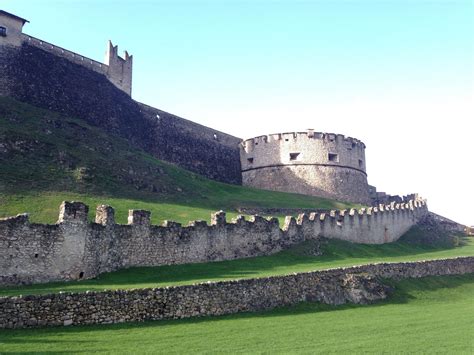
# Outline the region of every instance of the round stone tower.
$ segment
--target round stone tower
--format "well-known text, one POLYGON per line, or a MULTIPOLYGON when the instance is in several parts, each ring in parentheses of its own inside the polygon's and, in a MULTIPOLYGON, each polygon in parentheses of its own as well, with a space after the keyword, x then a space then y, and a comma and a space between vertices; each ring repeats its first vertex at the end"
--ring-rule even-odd
POLYGON ((311 129, 306 132, 281 133, 256 137, 243 141, 240 147, 243 185, 264 189, 304 194, 366 204, 370 204, 369 191, 367 180, 365 154, 365 144, 358 140, 338 134, 313 132, 311 129))

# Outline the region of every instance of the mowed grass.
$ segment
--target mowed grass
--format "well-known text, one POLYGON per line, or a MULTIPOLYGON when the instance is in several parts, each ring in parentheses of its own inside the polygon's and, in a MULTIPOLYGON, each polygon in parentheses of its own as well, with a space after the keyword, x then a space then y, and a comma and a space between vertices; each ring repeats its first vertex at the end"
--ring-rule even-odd
MULTIPOLYGON (((83 193, 48 191, 36 192, 32 194, 27 193, 15 194, 0 194, 0 218, 11 216, 21 213, 29 213, 30 222, 55 224, 59 214, 59 207, 62 201, 81 201, 89 206, 89 218, 92 222, 95 218, 95 208, 102 203, 114 207, 116 223, 127 224, 128 210, 133 209, 142 209, 151 211, 151 220, 152 224, 160 225, 165 220, 172 220, 187 225, 189 221, 199 220, 210 221, 211 214, 222 209, 226 212, 228 222, 240 214, 237 210, 239 206, 257 205, 256 200, 260 207, 276 208, 283 207, 285 201, 292 201, 287 208, 347 208, 353 205, 336 202, 326 203, 328 200, 293 194, 280 193, 228 185, 228 195, 233 198, 231 200, 214 195, 207 203, 200 204, 195 201, 191 201, 187 204, 181 201, 159 201, 158 197, 155 201, 145 198, 136 198, 116 197, 105 195, 94 195, 83 193), (240 191, 231 192, 235 189, 240 191)), ((285 215, 275 215, 280 221, 280 225, 283 224, 285 215)))
POLYGON ((312 256, 307 252, 312 249, 312 242, 310 241, 270 256, 248 258, 229 261, 153 267, 142 267, 126 269, 100 275, 95 279, 80 281, 67 282, 0 288, 0 296, 25 294, 35 294, 56 293, 61 291, 76 292, 84 292, 88 290, 120 289, 143 288, 190 284, 209 281, 262 277, 315 270, 380 262, 412 261, 455 257, 460 256, 474 256, 474 238, 466 238, 462 240, 461 246, 453 248, 440 248, 410 244, 403 240, 393 243, 381 245, 374 245, 356 244, 343 241, 331 240, 323 246, 323 256, 312 256))
POLYGON ((260 313, 247 313, 220 317, 101 326, 18 330, 0 330, 0 352, 5 353, 37 353, 56 352, 79 353, 159 353, 163 354, 184 353, 250 353, 254 354, 297 353, 325 354, 330 353, 352 354, 356 353, 453 354, 473 354, 474 312, 474 273, 460 276, 432 277, 404 280, 393 284, 396 290, 389 300, 369 306, 350 305, 335 307, 313 303, 303 303, 293 306, 260 313))

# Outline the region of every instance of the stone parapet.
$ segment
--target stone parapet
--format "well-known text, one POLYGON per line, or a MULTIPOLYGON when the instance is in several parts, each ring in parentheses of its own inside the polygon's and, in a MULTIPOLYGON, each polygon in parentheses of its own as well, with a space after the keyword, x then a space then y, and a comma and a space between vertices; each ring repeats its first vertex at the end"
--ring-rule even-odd
POLYGON ((396 240, 428 212, 425 201, 419 200, 407 203, 387 205, 358 210, 333 210, 328 213, 320 212, 301 214, 297 219, 288 216, 282 229, 277 218, 266 218, 256 215, 247 219, 242 215, 228 223, 223 210, 213 214, 210 225, 203 221, 194 221, 185 226, 168 220, 160 226, 150 224, 151 216, 149 211, 139 210, 129 210, 128 225, 115 224, 113 207, 103 205, 97 206, 95 224, 88 221, 88 206, 80 202, 65 202, 61 204, 58 223, 54 225, 30 224, 26 214, 0 219, 0 284, 4 285, 37 283, 92 278, 102 273, 129 267, 152 266, 218 261, 273 254, 298 243, 322 237, 346 240, 359 243, 380 244, 396 240))

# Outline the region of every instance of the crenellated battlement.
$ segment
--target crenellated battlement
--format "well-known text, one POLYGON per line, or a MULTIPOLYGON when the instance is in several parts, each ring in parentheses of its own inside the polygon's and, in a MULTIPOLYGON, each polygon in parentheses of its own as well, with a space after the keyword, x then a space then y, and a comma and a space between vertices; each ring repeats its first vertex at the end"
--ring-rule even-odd
POLYGON ((293 132, 281 133, 259 136, 243 141, 240 146, 240 153, 243 184, 257 188, 288 192, 298 193, 366 204, 370 204, 369 190, 366 173, 365 144, 357 139, 339 134, 316 132, 309 130, 305 132, 293 132))
POLYGON ((315 139, 324 140, 330 142, 335 142, 338 144, 343 144, 345 148, 352 149, 359 147, 365 149, 366 147, 364 143, 358 139, 340 134, 319 132, 314 132, 312 129, 304 132, 289 132, 263 135, 243 140, 241 144, 246 152, 249 153, 252 148, 256 145, 274 142, 276 141, 289 140, 295 141, 301 139, 315 139))
POLYGON ((342 239, 354 242, 376 244, 395 241, 428 211, 424 199, 406 203, 380 206, 357 210, 333 210, 328 213, 315 212, 286 217, 284 225, 280 228, 278 219, 252 215, 247 218, 241 215, 228 222, 224 210, 211 214, 210 225, 205 221, 191 221, 185 226, 172 221, 165 221, 160 225, 151 225, 151 212, 144 210, 129 210, 128 225, 115 224, 115 210, 106 204, 97 206, 94 222, 88 220, 89 207, 81 202, 62 202, 58 222, 52 225, 30 223, 27 214, 0 219, 0 284, 34 283, 95 277, 102 273, 135 266, 152 266, 226 260, 272 254, 301 242, 322 237, 342 239))

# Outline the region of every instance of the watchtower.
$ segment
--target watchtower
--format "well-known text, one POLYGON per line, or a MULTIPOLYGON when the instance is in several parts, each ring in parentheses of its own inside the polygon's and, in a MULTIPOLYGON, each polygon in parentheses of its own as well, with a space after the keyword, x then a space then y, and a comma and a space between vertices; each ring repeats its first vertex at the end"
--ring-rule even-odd
POLYGON ((25 23, 30 22, 25 19, 2 10, 0 10, 0 45, 10 45, 17 46, 21 45, 22 41, 22 30, 25 23))
POLYGON ((252 138, 242 142, 240 148, 243 185, 264 189, 304 194, 366 204, 370 203, 369 188, 367 181, 365 153, 365 144, 358 140, 338 134, 314 132, 312 129, 305 132, 297 132, 273 134, 252 138))

